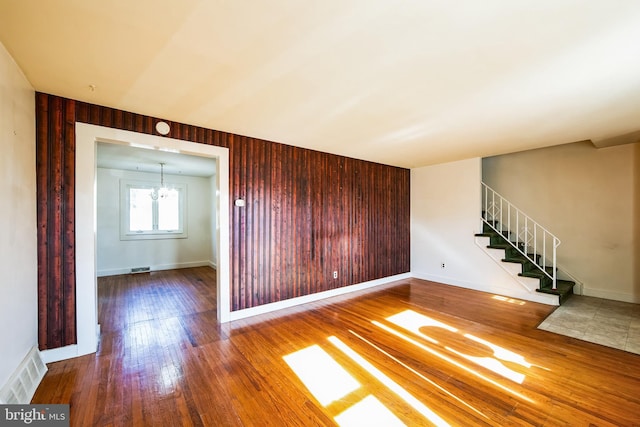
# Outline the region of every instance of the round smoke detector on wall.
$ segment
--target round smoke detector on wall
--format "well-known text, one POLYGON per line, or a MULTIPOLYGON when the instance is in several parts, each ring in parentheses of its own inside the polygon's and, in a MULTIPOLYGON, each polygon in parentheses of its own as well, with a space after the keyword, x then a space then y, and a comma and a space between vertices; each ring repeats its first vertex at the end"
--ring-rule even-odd
POLYGON ((156 130, 159 134, 163 135, 167 135, 169 133, 170 129, 170 127, 168 123, 161 121, 156 124, 156 130))

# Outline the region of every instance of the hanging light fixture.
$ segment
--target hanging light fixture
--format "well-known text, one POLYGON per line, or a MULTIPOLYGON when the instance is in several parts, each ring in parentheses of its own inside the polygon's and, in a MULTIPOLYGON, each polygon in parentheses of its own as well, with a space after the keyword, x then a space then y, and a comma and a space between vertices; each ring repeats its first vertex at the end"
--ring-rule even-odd
POLYGON ((164 184, 164 167, 165 163, 161 162, 160 164, 161 170, 161 181, 160 186, 161 187, 157 188, 154 187, 151 191, 150 195, 153 200, 157 200, 159 198, 166 198, 168 195, 169 190, 168 189, 164 184))

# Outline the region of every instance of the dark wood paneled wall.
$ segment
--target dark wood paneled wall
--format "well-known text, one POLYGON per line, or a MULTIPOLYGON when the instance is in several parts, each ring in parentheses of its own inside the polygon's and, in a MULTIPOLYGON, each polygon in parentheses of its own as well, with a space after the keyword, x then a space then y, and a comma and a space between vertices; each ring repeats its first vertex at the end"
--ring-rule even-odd
MULTIPOLYGON (((172 126, 168 137, 230 148, 230 199, 244 198, 246 207, 230 206, 231 272, 231 310, 248 308, 402 273, 409 271, 409 208, 409 170, 344 157, 164 120, 172 126), (338 279, 333 279, 333 271, 338 271, 338 279)), ((39 340, 41 349, 50 349, 75 343, 75 220, 74 216, 75 144, 75 121, 155 135, 155 123, 160 119, 40 93, 36 93, 39 275, 39 340)))
POLYGON ((39 342, 41 348, 55 348, 74 343, 76 339, 75 300, 75 205, 75 151, 74 118, 65 107, 66 101, 62 99, 37 96, 36 103, 36 129, 37 217, 38 261, 38 300, 39 342))

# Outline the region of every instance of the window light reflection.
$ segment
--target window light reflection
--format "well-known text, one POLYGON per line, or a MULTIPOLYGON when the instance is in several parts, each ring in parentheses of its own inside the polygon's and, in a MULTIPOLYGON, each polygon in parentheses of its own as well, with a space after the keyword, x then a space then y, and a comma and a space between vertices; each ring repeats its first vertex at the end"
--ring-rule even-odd
POLYGON ((436 340, 426 335, 419 330, 423 327, 438 327, 454 333, 457 332, 457 329, 446 324, 411 310, 406 310, 395 315, 388 317, 387 320, 416 334, 435 344, 439 343, 436 340))
POLYGON ((160 393, 163 395, 168 395, 174 393, 180 381, 183 376, 181 370, 176 365, 172 364, 167 364, 162 367, 157 378, 160 389, 160 393))
POLYGON ((532 364, 526 361, 524 357, 518 354, 490 342, 474 336, 470 334, 464 334, 465 337, 482 344, 492 349, 496 358, 506 361, 512 362, 520 365, 527 368, 531 368, 532 364))
MULTIPOLYGON (((464 334, 463 336, 471 340, 489 348, 492 352, 494 357, 483 357, 470 355, 453 349, 452 347, 444 345, 446 350, 478 365, 490 370, 503 377, 520 384, 524 381, 525 375, 509 368, 497 359, 518 363, 526 368, 530 368, 531 364, 518 354, 470 334, 464 334)), ((434 344, 439 344, 436 340, 432 339, 421 332, 422 328, 427 327, 436 327, 443 328, 452 332, 457 332, 457 329, 446 324, 433 319, 428 316, 410 310, 406 310, 398 314, 388 317, 387 320, 396 325, 419 336, 427 339, 434 344)))
POLYGON ((527 303, 524 301, 520 300, 506 297, 499 295, 495 295, 491 297, 497 300, 514 304, 519 305, 524 305, 527 303))
POLYGON ((512 389, 503 385, 468 367, 460 363, 448 356, 417 341, 383 324, 377 321, 372 321, 373 324, 386 331, 406 341, 411 343, 421 349, 463 370, 468 372, 477 377, 491 384, 528 402, 533 403, 531 399, 512 389))
POLYGON ((512 370, 504 365, 499 361, 490 357, 481 357, 468 355, 457 351, 449 347, 444 347, 449 351, 453 353, 488 369, 516 383, 520 384, 524 381, 525 375, 512 370))
POLYGON ((316 344, 282 357, 285 361, 296 374, 307 388, 322 405, 326 406, 333 402, 358 389, 360 385, 348 372, 325 351, 316 344))
POLYGON ((489 419, 486 415, 438 384, 408 365, 389 353, 370 341, 351 330, 349 332, 389 358, 411 372, 443 393, 454 399, 462 405, 473 411, 480 416, 489 419))
POLYGON ((385 406, 374 396, 370 395, 359 402, 353 405, 334 418, 340 427, 360 427, 364 425, 371 426, 377 425, 387 427, 402 426, 406 425, 399 419, 385 406))
POLYGON ((438 426, 449 426, 449 424, 441 418, 434 412, 413 396, 402 387, 391 379, 344 343, 335 336, 332 336, 327 339, 335 346, 363 369, 379 381, 413 408, 434 424, 438 426))

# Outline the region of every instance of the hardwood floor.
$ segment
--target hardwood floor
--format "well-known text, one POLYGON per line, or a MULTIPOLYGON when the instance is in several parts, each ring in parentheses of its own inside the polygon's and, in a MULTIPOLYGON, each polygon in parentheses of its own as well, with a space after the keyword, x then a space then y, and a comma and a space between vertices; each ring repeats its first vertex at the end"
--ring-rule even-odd
POLYGON ((49 365, 49 371, 33 398, 33 403, 70 403, 72 426, 111 425, 170 426, 193 425, 215 426, 314 425, 392 425, 396 422, 412 425, 570 425, 625 426, 640 425, 640 356, 536 329, 538 325, 554 308, 415 279, 398 282, 377 289, 310 304, 221 326, 216 320, 215 271, 204 267, 129 276, 117 276, 99 279, 99 313, 102 332, 98 353, 49 365))

